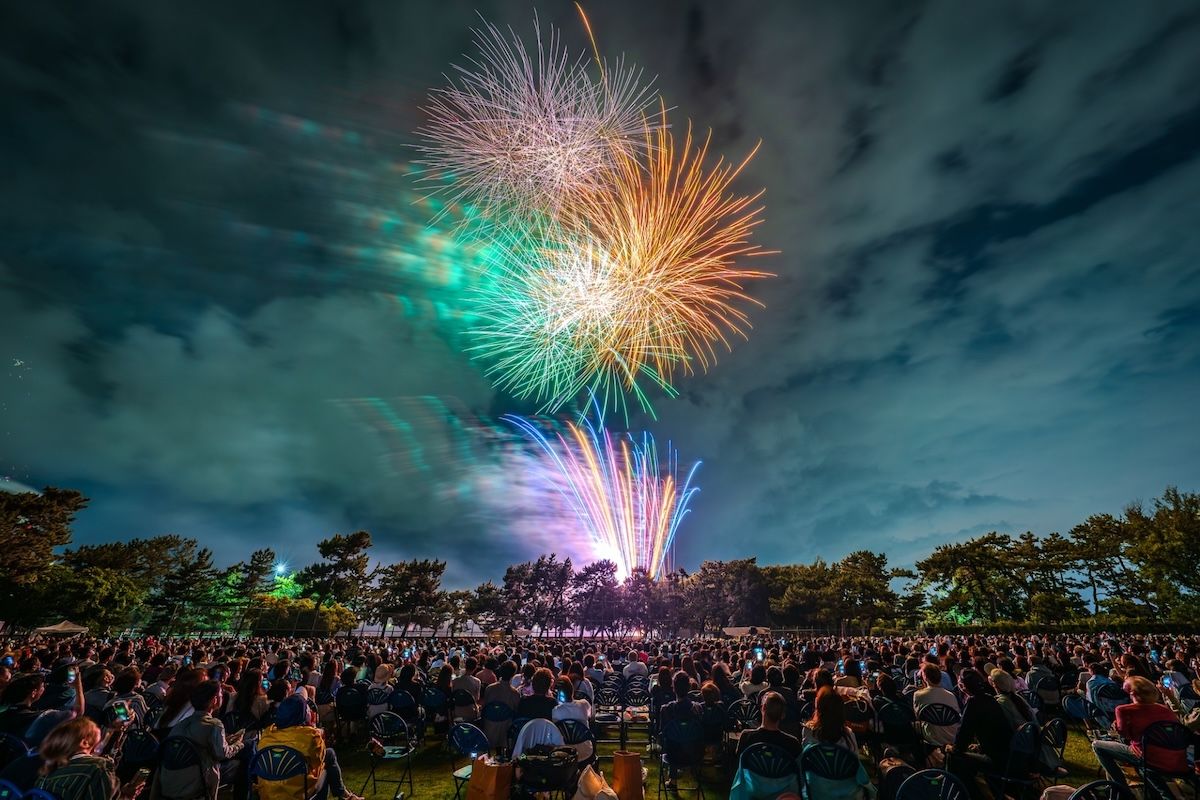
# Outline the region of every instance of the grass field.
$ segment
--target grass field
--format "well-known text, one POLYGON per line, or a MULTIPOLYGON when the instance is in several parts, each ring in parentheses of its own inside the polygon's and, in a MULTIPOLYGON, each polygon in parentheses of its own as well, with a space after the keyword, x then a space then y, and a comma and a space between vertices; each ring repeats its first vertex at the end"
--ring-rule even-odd
MULTIPOLYGON (((415 795, 420 800, 452 800, 454 796, 454 782, 451 777, 451 761, 441 739, 433 739, 413 759, 413 776, 415 795)), ((347 785, 354 793, 362 793, 369 799, 392 800, 397 787, 393 784, 379 784, 377 793, 373 793, 369 785, 364 793, 360 791, 369 771, 369 758, 362 744, 342 742, 336 747, 345 775, 347 785)), ((1070 774, 1058 782, 1078 787, 1098 778, 1098 765, 1081 726, 1075 725, 1070 730, 1065 753, 1070 774)), ((729 779, 715 767, 704 769, 704 790, 709 800, 728 797, 729 779)), ((629 748, 643 754, 643 764, 648 770, 646 797, 656 797, 658 770, 657 758, 647 753, 644 742, 632 743, 629 748)), ((604 760, 603 756, 611 754, 617 747, 601 745, 599 749, 602 758, 601 766, 611 784, 611 760, 604 760)), ((391 777, 399 772, 396 763, 388 763, 377 774, 391 777)), ((461 758, 456 763, 461 767, 467 762, 461 758)))

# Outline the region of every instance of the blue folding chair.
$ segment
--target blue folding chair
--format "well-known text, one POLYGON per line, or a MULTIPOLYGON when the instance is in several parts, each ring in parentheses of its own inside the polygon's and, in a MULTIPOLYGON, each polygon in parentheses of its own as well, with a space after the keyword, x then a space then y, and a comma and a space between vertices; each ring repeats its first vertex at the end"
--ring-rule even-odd
POLYGON ((1087 718, 1087 713, 1084 698, 1077 694, 1069 694, 1062 697, 1062 708, 1065 715, 1074 722, 1084 722, 1087 718))
POLYGON ((251 760, 248 773, 252 787, 260 781, 267 782, 283 781, 298 777, 303 777, 303 793, 301 797, 307 799, 311 795, 308 779, 308 766, 302 753, 294 748, 281 745, 270 745, 257 751, 251 760))
POLYGON ((121 748, 121 765, 136 768, 151 765, 157 760, 160 748, 158 740, 147 730, 134 729, 126 732, 121 748))
POLYGON ((530 721, 529 718, 515 717, 511 722, 509 726, 506 738, 506 755, 510 757, 515 747, 516 741, 523 726, 530 721))
POLYGON ((0 800, 22 800, 22 792, 13 784, 5 780, 0 780, 0 800))
POLYGON ((23 800, 61 800, 56 794, 41 788, 36 787, 30 789, 24 793, 23 800))
POLYGON ((383 746, 382 752, 372 751, 369 773, 359 794, 365 794, 366 787, 370 782, 373 793, 377 793, 377 782, 393 783, 400 787, 408 783, 410 795, 414 792, 412 773, 412 758, 414 751, 407 724, 398 714, 388 711, 383 711, 370 718, 369 725, 371 736, 383 746), (401 769, 399 777, 392 779, 379 779, 376 772, 380 765, 391 761, 399 762, 401 769))
POLYGON ((0 770, 17 759, 30 755, 30 752, 24 741, 17 737, 7 733, 0 733, 0 770))
POLYGON ((826 800, 832 797, 844 797, 858 785, 858 772, 860 765, 857 757, 844 747, 827 743, 815 743, 807 746, 800 757, 801 777, 806 790, 805 795, 809 800, 826 800))
POLYGON ((474 761, 479 755, 486 754, 490 748, 486 735, 475 725, 463 722, 453 724, 449 731, 448 738, 452 755, 452 774, 455 784, 455 794, 456 800, 461 797, 462 788, 469 783, 474 761), (465 756, 469 763, 461 768, 455 768, 458 754, 465 756))
POLYGON ((661 749, 658 788, 658 796, 660 800, 668 792, 668 780, 673 780, 681 769, 689 771, 694 779, 695 787, 685 787, 683 791, 695 791, 699 800, 703 800, 704 794, 700 772, 703 750, 703 727, 698 719, 674 719, 666 722, 659 738, 661 749))
POLYGON ((1015 788, 1014 796, 1020 797, 1030 788, 1034 786, 1037 777, 1041 737, 1038 726, 1033 723, 1027 723, 1016 730, 1010 740, 1008 760, 1001 772, 984 773, 984 777, 995 796, 1002 796, 1015 788))
POLYGON ((969 800, 970 795, 965 785, 956 777, 945 770, 937 769, 926 769, 914 773, 904 780, 897 792, 895 800, 969 800))
POLYGON ((744 770, 764 778, 776 780, 794 776, 799 782, 799 769, 796 759, 787 751, 780 747, 765 743, 759 743, 750 746, 744 750, 739 758, 738 770, 744 770))

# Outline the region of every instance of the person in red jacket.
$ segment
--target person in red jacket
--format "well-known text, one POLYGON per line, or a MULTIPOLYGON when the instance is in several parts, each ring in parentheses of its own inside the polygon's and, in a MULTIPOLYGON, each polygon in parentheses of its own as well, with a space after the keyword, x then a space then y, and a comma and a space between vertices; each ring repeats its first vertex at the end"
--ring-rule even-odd
MULTIPOLYGON (((1115 729, 1125 742, 1097 740, 1092 745, 1097 758, 1111 780, 1125 786, 1127 782, 1121 768, 1121 764, 1139 764, 1142 756, 1140 740, 1146 728, 1156 722, 1179 722, 1178 718, 1170 708, 1161 702, 1158 690, 1149 680, 1135 675, 1127 678, 1122 688, 1133 698, 1133 703, 1117 706, 1115 713, 1115 729)), ((1186 751, 1152 750, 1147 756, 1147 763, 1150 767, 1168 773, 1176 774, 1188 771, 1186 751)))

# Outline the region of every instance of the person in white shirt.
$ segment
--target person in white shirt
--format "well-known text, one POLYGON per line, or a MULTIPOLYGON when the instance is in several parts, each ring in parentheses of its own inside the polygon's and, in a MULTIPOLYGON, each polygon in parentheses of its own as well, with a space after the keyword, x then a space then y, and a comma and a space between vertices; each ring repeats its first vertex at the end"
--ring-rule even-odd
POLYGON ((156 681, 145 688, 145 693, 156 696, 160 701, 164 699, 169 688, 174 679, 177 669, 174 664, 168 663, 161 670, 156 681))
MULTIPOLYGON (((920 672, 925 685, 913 694, 914 711, 919 718, 922 709, 931 705, 939 704, 951 707, 956 711, 961 711, 958 701, 954 694, 942 688, 942 673, 939 667, 927 662, 922 667, 920 672)), ((939 725, 918 721, 918 725, 925 740, 936 746, 942 746, 953 743, 958 731, 958 725, 939 725)))
POLYGON ((638 652, 631 650, 628 654, 628 662, 621 673, 626 680, 635 675, 643 677, 649 677, 649 672, 646 664, 639 660, 638 652))
POLYGON ((561 677, 555 683, 555 696, 558 702, 552 711, 552 721, 558 722, 568 719, 577 721, 585 725, 589 724, 591 713, 591 706, 586 699, 573 700, 573 685, 569 678, 561 677))

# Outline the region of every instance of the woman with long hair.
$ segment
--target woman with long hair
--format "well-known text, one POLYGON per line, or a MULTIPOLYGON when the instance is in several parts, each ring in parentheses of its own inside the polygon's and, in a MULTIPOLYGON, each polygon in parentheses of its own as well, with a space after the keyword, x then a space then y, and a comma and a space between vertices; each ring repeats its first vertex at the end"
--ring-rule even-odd
POLYGON ((136 779, 125 786, 120 786, 111 760, 99 754, 109 745, 113 732, 103 738, 97 725, 86 717, 78 717, 59 724, 44 739, 39 750, 42 763, 37 786, 51 793, 61 800, 97 800, 116 797, 131 798, 136 794, 141 782, 136 779))
POLYGON ((813 716, 801 729, 802 741, 805 746, 815 743, 834 744, 843 747, 856 754, 859 749, 854 733, 847 725, 843 701, 832 686, 821 686, 816 695, 813 716))
POLYGON ((255 669, 248 669, 244 673, 240 682, 237 687, 234 709, 248 725, 252 725, 260 720, 267 711, 269 704, 263 684, 264 680, 262 671, 255 669))
POLYGON ((191 692, 204 681, 205 675, 203 670, 191 667, 182 667, 177 673, 175 679, 167 693, 164 699, 163 710, 158 718, 158 730, 163 731, 168 730, 180 721, 193 713, 193 709, 190 703, 191 692))

